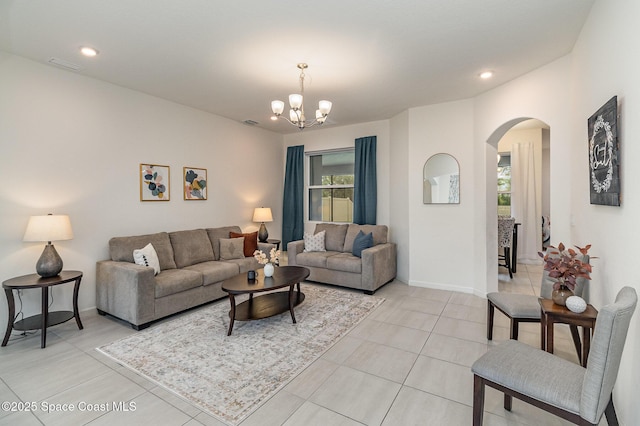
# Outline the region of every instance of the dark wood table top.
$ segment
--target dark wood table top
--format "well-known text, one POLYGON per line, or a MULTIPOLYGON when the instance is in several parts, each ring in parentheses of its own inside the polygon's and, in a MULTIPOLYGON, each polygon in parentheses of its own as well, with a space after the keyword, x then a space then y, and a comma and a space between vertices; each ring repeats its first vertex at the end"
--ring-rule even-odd
POLYGON ((564 306, 558 305, 553 302, 553 300, 549 299, 540 298, 539 301, 543 314, 550 314, 556 318, 564 318, 569 320, 574 319, 574 320, 583 319, 591 319, 596 320, 598 312, 591 304, 588 304, 586 310, 581 313, 574 313, 564 306))
POLYGON ((37 274, 31 274, 12 278, 3 282, 2 286, 6 289, 16 289, 39 288, 61 284, 73 281, 83 276, 82 271, 64 270, 66 271, 61 271, 59 275, 52 277, 44 278, 37 274))
POLYGON ((230 279, 226 280, 222 283, 222 290, 229 293, 236 294, 244 294, 270 291, 289 286, 303 281, 309 276, 310 272, 307 268, 296 266, 284 266, 280 267, 276 267, 272 277, 265 277, 262 269, 256 270, 256 280, 249 280, 246 273, 242 273, 230 279))

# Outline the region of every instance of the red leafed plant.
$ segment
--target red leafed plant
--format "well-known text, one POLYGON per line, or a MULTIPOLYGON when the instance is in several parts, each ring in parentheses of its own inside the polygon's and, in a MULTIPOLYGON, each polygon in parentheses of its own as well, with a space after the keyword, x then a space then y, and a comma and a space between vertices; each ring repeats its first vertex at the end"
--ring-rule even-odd
POLYGON ((582 261, 578 256, 578 252, 586 256, 592 245, 588 245, 583 248, 575 246, 579 252, 576 251, 571 248, 565 248, 564 244, 560 243, 557 248, 550 245, 546 254, 538 253, 544 260, 544 270, 549 272, 549 277, 556 280, 553 286, 554 290, 558 290, 563 286, 568 288, 573 291, 575 288, 577 278, 583 278, 590 280, 590 275, 592 268, 590 264, 582 261))

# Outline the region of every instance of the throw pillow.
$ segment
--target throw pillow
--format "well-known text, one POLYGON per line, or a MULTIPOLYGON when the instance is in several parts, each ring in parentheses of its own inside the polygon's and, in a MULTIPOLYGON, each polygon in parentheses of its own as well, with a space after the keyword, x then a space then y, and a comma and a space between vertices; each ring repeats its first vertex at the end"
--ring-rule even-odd
POLYGON ((239 238, 244 237, 244 257, 252 257, 254 252, 258 249, 258 244, 257 240, 258 236, 258 231, 251 233, 237 233, 230 230, 229 235, 230 238, 239 238))
POLYGON ((362 251, 373 246, 373 233, 364 234, 362 230, 360 230, 355 239, 353 245, 352 253, 354 256, 361 257, 362 251))
POLYGON ((314 235, 305 233, 304 236, 304 252, 322 252, 326 251, 325 248, 325 232, 324 230, 314 235))
POLYGON ((244 237, 240 237, 238 238, 234 238, 226 239, 222 238, 218 241, 220 241, 220 260, 244 259, 244 237))
POLYGON ((136 264, 153 268, 155 276, 161 272, 158 256, 153 246, 150 242, 144 248, 140 249, 133 250, 133 257, 136 264))

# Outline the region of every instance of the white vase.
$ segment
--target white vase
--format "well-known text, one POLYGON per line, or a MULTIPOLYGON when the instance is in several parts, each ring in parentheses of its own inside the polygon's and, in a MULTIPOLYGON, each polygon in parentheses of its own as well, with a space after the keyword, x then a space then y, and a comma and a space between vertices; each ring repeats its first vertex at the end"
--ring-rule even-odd
POLYGON ((264 267, 264 273, 265 277, 269 277, 273 276, 274 270, 274 265, 271 263, 267 263, 264 267))

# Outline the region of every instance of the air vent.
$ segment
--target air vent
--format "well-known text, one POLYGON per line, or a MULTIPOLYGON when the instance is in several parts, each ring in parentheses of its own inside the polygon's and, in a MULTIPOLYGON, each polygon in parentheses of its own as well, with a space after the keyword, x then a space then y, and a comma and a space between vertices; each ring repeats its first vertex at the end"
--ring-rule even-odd
POLYGON ((64 60, 59 58, 51 57, 48 61, 48 63, 52 64, 65 69, 73 71, 78 71, 84 68, 78 65, 64 60))
POLYGON ((249 119, 247 119, 242 122, 247 125, 254 126, 260 123, 257 123, 259 122, 249 119))

